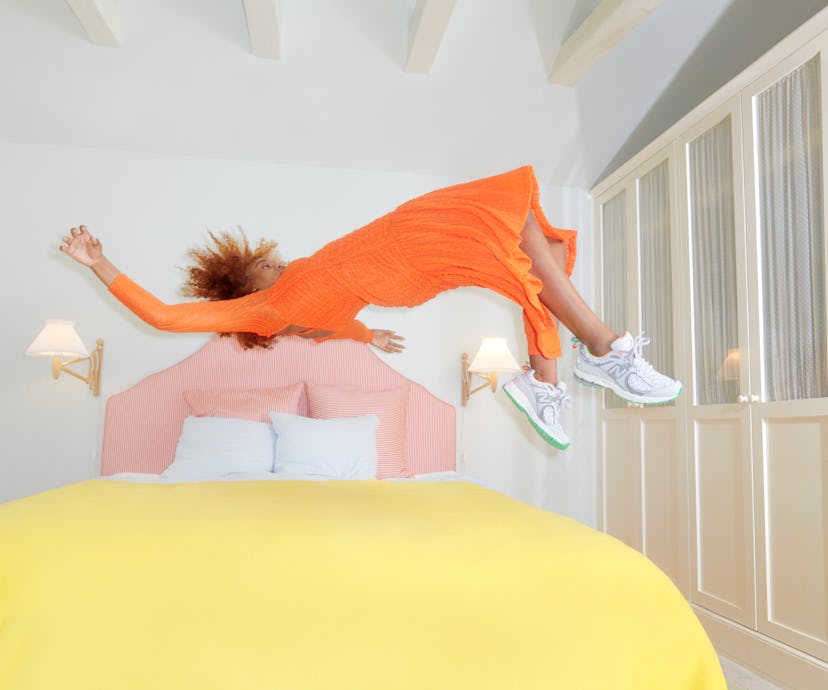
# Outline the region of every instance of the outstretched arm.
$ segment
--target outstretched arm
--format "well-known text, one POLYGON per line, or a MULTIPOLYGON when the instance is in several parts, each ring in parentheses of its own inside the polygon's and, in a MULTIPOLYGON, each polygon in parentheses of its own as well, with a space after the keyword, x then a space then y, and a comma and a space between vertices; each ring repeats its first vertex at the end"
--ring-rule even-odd
POLYGON ((161 330, 180 332, 251 332, 266 336, 276 333, 286 325, 273 307, 266 303, 264 294, 260 292, 232 300, 170 304, 164 303, 135 283, 122 273, 103 255, 101 242, 90 234, 84 225, 71 229, 70 234, 64 237, 61 250, 83 265, 90 267, 116 298, 148 324, 161 330))
POLYGON ((109 287, 110 292, 130 310, 151 326, 161 330, 176 332, 219 332, 223 333, 248 332, 268 336, 280 332, 286 325, 275 309, 263 299, 264 293, 254 293, 237 299, 166 304, 138 285, 124 274, 119 274, 109 287))

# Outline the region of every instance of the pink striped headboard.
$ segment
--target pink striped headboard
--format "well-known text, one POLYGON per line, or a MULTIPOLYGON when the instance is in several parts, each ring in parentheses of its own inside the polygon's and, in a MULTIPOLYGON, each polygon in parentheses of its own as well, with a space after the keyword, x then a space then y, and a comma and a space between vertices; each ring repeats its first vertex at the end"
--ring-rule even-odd
MULTIPOLYGON (((193 354, 175 365, 149 376, 130 388, 109 398, 107 402, 101 459, 102 476, 122 472, 160 473, 171 463, 184 420, 190 411, 183 397, 183 391, 194 389, 243 389, 287 386, 299 382, 334 385, 378 392, 410 383, 407 428, 407 453, 409 465, 415 474, 456 469, 455 408, 438 399, 420 385, 407 379, 387 365, 364 344, 346 340, 328 341, 320 344, 297 337, 282 338, 272 348, 243 350, 234 339, 215 336, 193 354)), ((300 408, 302 412, 307 408, 304 396, 300 408)))

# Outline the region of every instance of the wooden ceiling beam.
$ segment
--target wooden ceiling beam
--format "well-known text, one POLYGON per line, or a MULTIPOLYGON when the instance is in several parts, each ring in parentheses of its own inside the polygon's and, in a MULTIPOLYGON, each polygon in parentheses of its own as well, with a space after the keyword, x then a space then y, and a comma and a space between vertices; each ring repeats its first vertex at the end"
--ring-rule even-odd
POLYGON ((269 59, 279 59, 281 55, 281 0, 243 0, 245 14, 249 36, 251 52, 256 56, 269 59))
POLYGON ((65 0, 80 22, 91 42, 101 46, 119 47, 122 42, 122 34, 120 24, 120 14, 117 0, 65 0))
POLYGON ((427 74, 431 69, 434 60, 441 44, 456 2, 456 0, 417 0, 409 29, 409 38, 408 51, 404 69, 407 73, 427 74))
POLYGON ((664 0, 602 0, 589 16, 563 44, 550 71, 549 80, 557 84, 572 86, 583 76, 607 53, 664 0))

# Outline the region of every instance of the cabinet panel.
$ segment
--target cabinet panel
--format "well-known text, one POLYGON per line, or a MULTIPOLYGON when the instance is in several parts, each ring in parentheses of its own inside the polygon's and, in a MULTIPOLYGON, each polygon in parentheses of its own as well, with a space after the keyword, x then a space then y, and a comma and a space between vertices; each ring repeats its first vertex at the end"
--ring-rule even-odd
POLYGON ((826 591, 828 556, 828 417, 794 416, 785 418, 766 418, 761 420, 764 482, 764 515, 766 560, 764 597, 760 605, 760 629, 824 659, 828 659, 828 595, 826 591))
POLYGON ((605 486, 604 501, 605 531, 638 550, 642 549, 641 494, 641 463, 637 435, 638 421, 630 416, 604 420, 604 444, 603 453, 605 460, 604 470, 605 486))
POLYGON ((754 625, 753 538, 751 472, 745 447, 744 421, 741 416, 721 417, 696 419, 694 431, 695 501, 694 525, 696 556, 695 589, 691 599, 721 614, 745 624, 754 625))
POLYGON ((681 556, 686 550, 686 516, 682 514, 686 501, 680 469, 684 465, 677 456, 677 423, 675 419, 664 419, 656 420, 643 418, 641 423, 644 505, 644 553, 670 577, 683 593, 687 593, 686 559, 681 556))

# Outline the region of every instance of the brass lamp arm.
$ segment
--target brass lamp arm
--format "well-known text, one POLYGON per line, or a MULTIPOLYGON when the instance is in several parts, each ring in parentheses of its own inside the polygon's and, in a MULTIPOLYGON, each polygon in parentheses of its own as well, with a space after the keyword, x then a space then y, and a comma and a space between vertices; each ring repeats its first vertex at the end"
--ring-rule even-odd
POLYGON ((87 357, 76 358, 64 361, 60 356, 55 356, 52 360, 52 375, 54 379, 58 378, 62 371, 82 381, 88 385, 94 395, 99 395, 100 389, 101 370, 103 353, 103 340, 99 338, 96 342, 96 349, 87 357), (87 360, 88 364, 87 375, 83 376, 67 367, 87 360))
POLYGON ((488 387, 495 393, 497 389, 497 372, 486 373, 469 371, 469 358, 467 353, 463 353, 462 358, 462 406, 467 405, 469 399, 472 394, 488 387), (487 382, 472 389, 473 374, 485 379, 487 382))

